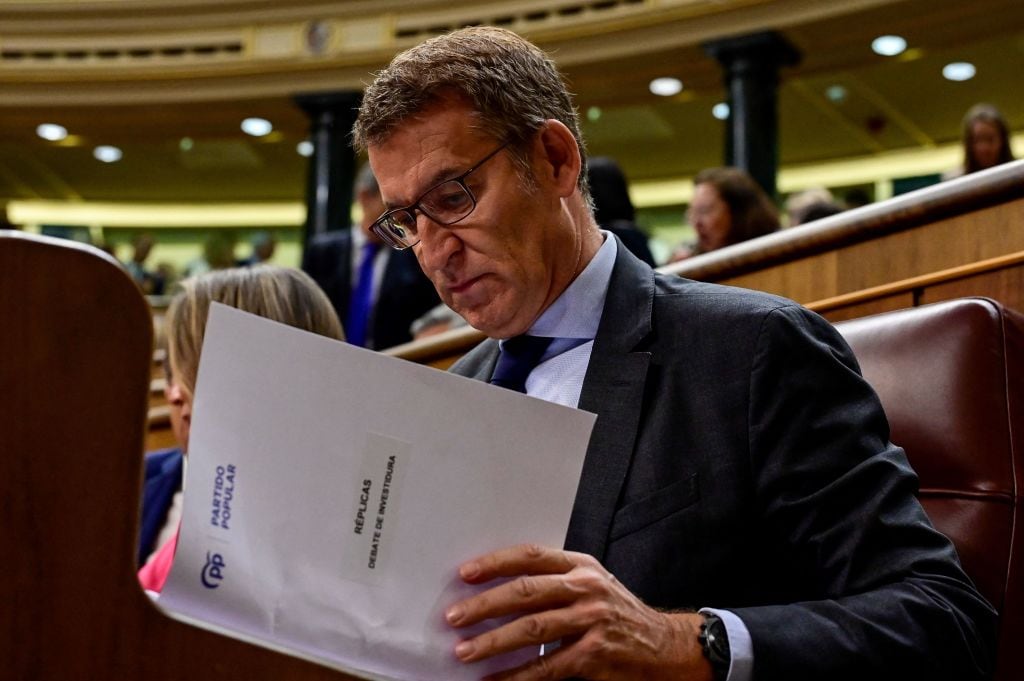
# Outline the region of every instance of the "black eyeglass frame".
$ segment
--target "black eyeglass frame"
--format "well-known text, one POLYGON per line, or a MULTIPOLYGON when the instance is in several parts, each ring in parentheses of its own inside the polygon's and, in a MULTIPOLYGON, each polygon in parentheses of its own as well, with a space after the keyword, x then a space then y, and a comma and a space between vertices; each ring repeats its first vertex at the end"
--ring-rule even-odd
POLYGON ((488 154, 459 176, 441 181, 426 190, 410 205, 391 209, 385 212, 373 222, 370 228, 384 243, 397 250, 405 250, 419 243, 419 238, 407 244, 403 244, 388 228, 386 224, 395 214, 406 212, 414 225, 416 220, 416 211, 420 212, 436 223, 446 226, 456 224, 471 215, 477 206, 478 201, 471 189, 465 183, 465 179, 512 143, 507 141, 488 154), (469 198, 472 204, 467 212, 454 220, 446 221, 437 218, 420 205, 423 199, 440 187, 453 182, 457 183, 469 198))

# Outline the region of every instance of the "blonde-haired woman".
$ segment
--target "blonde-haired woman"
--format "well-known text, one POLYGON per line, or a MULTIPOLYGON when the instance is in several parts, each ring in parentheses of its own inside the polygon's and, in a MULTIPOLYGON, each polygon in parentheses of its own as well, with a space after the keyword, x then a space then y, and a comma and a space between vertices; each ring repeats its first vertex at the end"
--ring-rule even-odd
POLYGON ((147 590, 159 592, 162 588, 172 563, 181 511, 185 456, 187 452, 195 385, 209 307, 216 302, 331 338, 342 340, 343 334, 340 322, 328 298, 312 279, 302 271, 274 266, 259 265, 247 268, 214 271, 185 280, 171 302, 166 318, 168 352, 166 396, 170 406, 172 430, 180 447, 147 454, 140 540, 140 581, 147 590))

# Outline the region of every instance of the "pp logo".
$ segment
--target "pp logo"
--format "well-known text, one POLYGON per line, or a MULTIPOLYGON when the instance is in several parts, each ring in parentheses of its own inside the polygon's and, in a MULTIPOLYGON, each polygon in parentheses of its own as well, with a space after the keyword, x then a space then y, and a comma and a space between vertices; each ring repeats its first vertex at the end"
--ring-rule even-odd
POLYGON ((219 587, 220 583, 224 576, 223 571, 225 564, 223 557, 218 553, 211 554, 209 551, 206 558, 206 562, 202 570, 201 579, 204 586, 209 589, 215 589, 219 587))

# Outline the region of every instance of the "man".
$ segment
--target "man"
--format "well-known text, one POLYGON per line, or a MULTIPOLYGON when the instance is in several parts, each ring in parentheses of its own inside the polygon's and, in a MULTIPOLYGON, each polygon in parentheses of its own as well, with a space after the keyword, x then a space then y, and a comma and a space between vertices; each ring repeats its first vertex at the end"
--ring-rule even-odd
POLYGON ((373 349, 383 349, 413 340, 410 330, 412 322, 439 303, 436 291, 421 270, 412 252, 401 252, 381 246, 380 240, 369 228, 384 209, 376 179, 368 164, 358 172, 354 193, 363 213, 360 223, 349 230, 337 231, 315 236, 305 250, 302 267, 326 292, 344 325, 347 341, 373 349))
POLYGON ((461 579, 490 588, 447 609, 448 623, 459 629, 504 616, 510 619, 484 633, 466 634, 454 653, 468 663, 513 649, 558 642, 560 646, 500 679, 676 679, 963 679, 983 677, 992 665, 995 616, 960 569, 951 542, 933 529, 913 495, 917 483, 902 451, 888 442, 888 427, 876 397, 860 376, 849 349, 825 321, 784 298, 658 275, 595 225, 588 201, 583 147, 575 110, 555 67, 540 50, 504 29, 473 28, 434 38, 396 57, 366 91, 355 130, 356 142, 367 149, 388 211, 374 227, 390 244, 411 248, 446 303, 491 337, 452 368, 457 373, 499 383, 598 414, 563 550, 527 545, 502 549, 460 565, 461 579), (513 361, 526 346, 545 345, 532 372, 513 361), (555 338, 538 343, 523 335, 555 338))

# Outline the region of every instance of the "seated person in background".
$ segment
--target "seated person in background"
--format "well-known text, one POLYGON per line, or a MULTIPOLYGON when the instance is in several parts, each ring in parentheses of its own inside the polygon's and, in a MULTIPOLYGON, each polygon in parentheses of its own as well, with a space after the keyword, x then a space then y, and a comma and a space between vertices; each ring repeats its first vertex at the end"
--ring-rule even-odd
POLYGON ((254 234, 251 238, 252 253, 249 257, 240 260, 235 264, 238 266, 251 266, 257 264, 270 262, 276 250, 277 242, 273 233, 269 231, 263 230, 254 234))
POLYGON ((164 283, 163 287, 165 296, 169 292, 175 290, 175 287, 180 277, 177 269, 174 264, 168 261, 161 261, 156 264, 155 270, 158 276, 162 279, 164 283))
POLYGON ((132 242, 132 258, 124 264, 131 277, 146 295, 162 295, 164 291, 164 280, 159 274, 146 268, 145 263, 149 257, 155 242, 153 236, 147 233, 143 233, 136 236, 132 242))
POLYGON ((689 211, 690 221, 697 233, 698 240, 695 246, 681 249, 674 254, 672 260, 676 261, 775 232, 780 226, 778 214, 772 202, 752 177, 741 169, 730 167, 704 169, 694 178, 695 190, 689 211))
POLYGON ((801 220, 798 224, 805 224, 841 213, 844 210, 838 205, 833 202, 822 202, 813 204, 807 207, 802 215, 801 220))
POLYGON ((990 104, 981 103, 974 106, 966 113, 962 125, 963 163, 961 168, 944 174, 942 179, 949 179, 989 168, 1015 160, 1010 145, 1008 124, 999 110, 990 104))
POLYGON ((651 267, 655 266, 654 258, 649 248, 647 237, 635 224, 635 210, 630 198, 626 179, 624 173, 613 159, 606 157, 589 158, 587 164, 587 177, 594 208, 594 216, 599 227, 616 235, 631 252, 651 267))
POLYGON ((211 303, 218 302, 298 328, 343 341, 341 325, 328 299, 308 275, 298 270, 257 264, 248 268, 219 270, 185 280, 172 301, 167 313, 167 398, 170 405, 172 426, 179 447, 147 455, 140 542, 140 552, 148 558, 139 571, 139 579, 145 589, 156 592, 161 591, 172 564, 181 512, 184 458, 187 453, 194 391, 208 312, 211 303))
POLYGON ((234 256, 235 236, 228 231, 220 228, 210 230, 204 239, 201 256, 188 262, 185 266, 185 277, 197 276, 210 271, 231 268, 235 266, 236 260, 234 256))
POLYGON ((841 207, 845 210, 851 210, 872 204, 872 199, 868 192, 862 188, 855 188, 848 191, 844 194, 841 207))
POLYGON ((786 200, 786 210, 789 226, 793 227, 842 212, 842 208, 834 201, 832 194, 829 190, 823 187, 806 189, 792 195, 786 200))
POLYGON ((302 267, 325 291, 343 323, 348 342, 372 349, 384 349, 413 340, 410 327, 414 321, 439 303, 438 295, 421 271, 412 252, 395 252, 381 244, 379 239, 368 228, 384 210, 377 183, 368 164, 358 172, 353 192, 362 210, 361 222, 347 229, 319 234, 311 238, 303 255, 302 267))
POLYGON ((461 580, 488 588, 447 608, 447 622, 463 634, 453 653, 467 664, 505 652, 560 642, 501 679, 675 679, 692 681, 898 679, 965 680, 985 678, 992 666, 996 616, 961 569, 952 542, 934 529, 914 495, 918 482, 902 450, 890 442, 887 419, 846 343, 827 322, 791 301, 757 292, 659 275, 595 224, 583 176, 586 160, 575 106, 552 60, 535 46, 503 28, 475 27, 435 37, 398 55, 365 91, 354 132, 355 145, 367 150, 389 210, 373 227, 393 247, 411 249, 447 304, 490 337, 451 368, 460 374, 597 414, 564 546, 518 545, 466 560, 458 569, 461 580))

